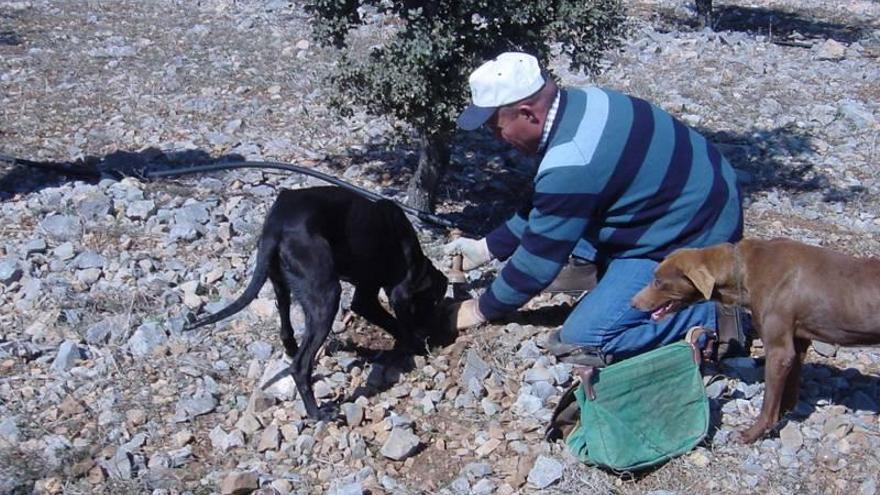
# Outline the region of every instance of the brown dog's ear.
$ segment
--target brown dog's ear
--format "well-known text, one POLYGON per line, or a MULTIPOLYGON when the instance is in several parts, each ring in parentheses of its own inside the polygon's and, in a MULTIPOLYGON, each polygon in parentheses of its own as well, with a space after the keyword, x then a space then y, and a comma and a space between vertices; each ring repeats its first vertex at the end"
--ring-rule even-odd
POLYGON ((715 279, 706 266, 701 265, 699 266, 688 269, 684 274, 694 285, 706 300, 710 300, 715 284, 715 279))

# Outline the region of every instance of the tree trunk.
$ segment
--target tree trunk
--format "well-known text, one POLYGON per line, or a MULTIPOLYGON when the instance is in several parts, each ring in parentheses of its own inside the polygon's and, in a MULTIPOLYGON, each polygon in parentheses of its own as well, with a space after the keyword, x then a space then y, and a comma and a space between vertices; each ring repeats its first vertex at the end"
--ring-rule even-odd
POLYGON ((414 174, 408 186, 406 204, 411 207, 433 213, 437 186, 445 173, 450 157, 450 152, 449 148, 450 140, 448 136, 443 134, 421 134, 419 139, 420 149, 418 165, 414 174))
POLYGON ((712 0, 695 0, 696 9, 698 16, 699 23, 701 24, 701 27, 708 27, 711 29, 713 28, 712 21, 712 0))

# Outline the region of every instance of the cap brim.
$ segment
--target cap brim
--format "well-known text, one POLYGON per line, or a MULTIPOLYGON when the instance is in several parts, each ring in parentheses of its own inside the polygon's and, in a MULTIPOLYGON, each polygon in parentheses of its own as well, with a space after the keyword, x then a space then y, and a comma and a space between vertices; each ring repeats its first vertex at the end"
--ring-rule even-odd
POLYGON ((469 131, 474 130, 482 126, 486 121, 490 119, 497 109, 497 107, 481 107, 471 104, 460 114, 457 120, 457 124, 459 128, 469 131))

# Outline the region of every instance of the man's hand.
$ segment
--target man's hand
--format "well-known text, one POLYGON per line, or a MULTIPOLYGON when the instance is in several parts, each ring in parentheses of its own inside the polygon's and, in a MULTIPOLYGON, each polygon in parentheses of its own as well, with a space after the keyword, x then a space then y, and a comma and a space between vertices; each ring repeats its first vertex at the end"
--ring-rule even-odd
POLYGON ((469 299, 462 302, 453 304, 449 309, 449 313, 450 323, 454 323, 456 330, 461 330, 478 325, 486 321, 479 309, 477 299, 469 299))
POLYGON ((486 263, 492 259, 492 255, 489 251, 485 238, 477 239, 472 239, 460 237, 444 246, 444 252, 448 255, 457 254, 461 253, 463 257, 462 264, 463 271, 469 271, 486 263))

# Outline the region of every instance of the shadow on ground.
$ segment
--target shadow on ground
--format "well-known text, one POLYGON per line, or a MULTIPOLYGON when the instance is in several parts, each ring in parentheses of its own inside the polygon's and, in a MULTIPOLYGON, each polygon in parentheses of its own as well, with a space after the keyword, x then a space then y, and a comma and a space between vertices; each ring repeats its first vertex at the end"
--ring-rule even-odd
MULTIPOLYGON (((338 418, 340 410, 342 404, 352 402, 361 396, 369 398, 388 390, 398 383, 408 373, 412 372, 415 368, 415 363, 413 355, 397 350, 387 350, 381 351, 364 347, 349 340, 344 341, 331 338, 325 344, 324 354, 330 354, 341 351, 352 352, 358 356, 346 366, 349 370, 353 367, 365 368, 370 365, 370 370, 366 382, 360 385, 349 395, 327 400, 318 399, 319 409, 338 418)), ((262 386, 264 390, 281 380, 292 375, 291 367, 286 367, 266 380, 262 386)), ((325 377, 312 370, 311 378, 312 384, 325 377)))
MULTIPOLYGON (((712 18, 713 29, 717 31, 743 32, 753 35, 763 35, 769 38, 782 40, 802 38, 824 40, 831 39, 843 43, 852 43, 870 35, 875 28, 867 19, 851 19, 834 21, 817 17, 817 12, 802 12, 735 5, 728 5, 714 2, 712 18)), ((703 29, 697 14, 685 15, 669 9, 663 9, 653 14, 655 27, 664 31, 696 29, 703 29)))
MULTIPOLYGON (((859 411, 874 415, 880 414, 880 378, 864 374, 853 368, 841 369, 827 364, 806 362, 803 366, 798 405, 786 414, 769 435, 771 437, 777 436, 779 431, 789 421, 803 422, 816 412, 819 407, 831 404, 844 406, 851 411, 859 411)), ((737 390, 721 398, 712 400, 712 414, 710 431, 707 437, 710 442, 721 425, 722 414, 721 409, 726 402, 746 397, 742 391, 737 390)), ((763 382, 763 366, 746 375, 733 374, 748 386, 763 382)), ((759 359, 757 363, 763 365, 763 360, 759 359)))
POLYGON ((859 22, 851 21, 845 24, 815 18, 813 13, 809 14, 805 12, 789 12, 773 9, 727 5, 719 5, 713 10, 716 21, 714 28, 718 30, 747 32, 751 34, 772 36, 785 39, 791 37, 797 33, 807 38, 820 39, 831 39, 843 43, 852 43, 870 34, 873 29, 867 21, 859 22))
POLYGON ((864 411, 870 414, 880 414, 880 377, 869 375, 865 375, 853 368, 842 369, 823 363, 804 363, 803 376, 803 382, 801 386, 799 406, 789 416, 796 419, 804 419, 815 411, 816 407, 821 403, 842 405, 853 411, 864 411))
POLYGON ((9 28, 13 25, 16 18, 13 14, 5 12, 0 12, 0 47, 5 46, 17 46, 22 44, 23 40, 19 34, 9 28))
POLYGON ((118 180, 127 177, 143 178, 146 170, 161 170, 244 160, 241 155, 232 154, 213 157, 208 152, 197 149, 173 151, 163 151, 156 148, 148 148, 137 152, 121 150, 102 156, 90 156, 70 162, 58 161, 38 161, 2 156, 0 162, 0 200, 5 200, 16 194, 24 194, 39 191, 48 187, 55 187, 67 182, 77 180, 89 183, 96 183, 105 178, 118 180))
POLYGON ((0 46, 17 46, 21 44, 22 40, 15 32, 3 30, 0 30, 0 46))
POLYGON ((704 135, 718 147, 734 168, 740 171, 740 182, 747 196, 758 192, 778 189, 793 193, 819 192, 825 202, 845 202, 855 199, 867 190, 860 185, 844 189, 833 186, 829 176, 816 168, 815 159, 816 152, 813 146, 811 137, 793 126, 785 126, 773 129, 753 129, 744 133, 714 132, 703 130, 704 135))

